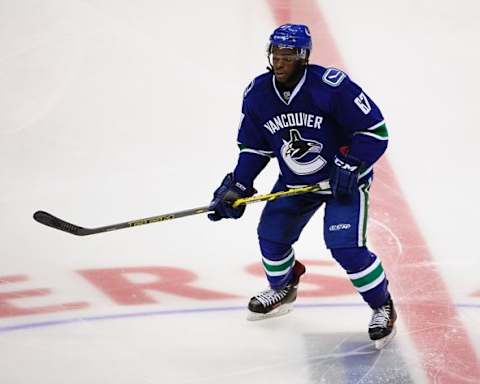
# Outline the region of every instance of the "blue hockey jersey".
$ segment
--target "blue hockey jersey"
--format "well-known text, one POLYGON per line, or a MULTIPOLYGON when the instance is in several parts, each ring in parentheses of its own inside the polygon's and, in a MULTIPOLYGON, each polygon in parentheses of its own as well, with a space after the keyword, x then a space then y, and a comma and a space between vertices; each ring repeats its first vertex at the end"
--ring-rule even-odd
POLYGON ((316 65, 307 65, 302 78, 287 99, 283 97, 276 85, 273 73, 266 73, 259 76, 252 81, 245 91, 240 125, 237 138, 240 149, 239 161, 234 172, 237 179, 247 185, 253 184, 253 180, 263 168, 271 157, 277 157, 282 181, 289 187, 301 186, 315 183, 329 178, 334 157, 342 147, 349 147, 349 154, 363 161, 365 165, 359 178, 365 180, 372 176, 372 165, 383 153, 387 147, 388 136, 384 119, 379 109, 368 95, 343 72, 334 68, 327 68, 316 65))

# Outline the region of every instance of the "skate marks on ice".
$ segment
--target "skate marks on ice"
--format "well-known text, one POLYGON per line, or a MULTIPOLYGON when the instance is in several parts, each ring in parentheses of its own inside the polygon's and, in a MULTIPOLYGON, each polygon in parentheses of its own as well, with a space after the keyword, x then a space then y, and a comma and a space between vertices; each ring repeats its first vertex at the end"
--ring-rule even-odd
POLYGON ((394 339, 380 351, 376 349, 373 343, 367 339, 364 333, 330 333, 318 334, 304 334, 305 349, 307 357, 309 376, 312 383, 339 384, 365 384, 369 383, 384 384, 410 384, 414 382, 406 363, 403 359, 398 346, 394 339))

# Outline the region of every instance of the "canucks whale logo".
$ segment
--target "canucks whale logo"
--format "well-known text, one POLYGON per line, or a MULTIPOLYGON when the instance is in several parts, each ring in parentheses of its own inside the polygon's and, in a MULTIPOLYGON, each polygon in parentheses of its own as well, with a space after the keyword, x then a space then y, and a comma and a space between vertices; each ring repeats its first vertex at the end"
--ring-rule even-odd
POLYGON ((283 159, 288 167, 296 174, 303 175, 313 174, 323 168, 327 162, 320 154, 323 148, 322 144, 314 140, 303 138, 298 130, 292 129, 290 132, 290 141, 283 140, 284 144, 282 146, 280 151, 283 159))

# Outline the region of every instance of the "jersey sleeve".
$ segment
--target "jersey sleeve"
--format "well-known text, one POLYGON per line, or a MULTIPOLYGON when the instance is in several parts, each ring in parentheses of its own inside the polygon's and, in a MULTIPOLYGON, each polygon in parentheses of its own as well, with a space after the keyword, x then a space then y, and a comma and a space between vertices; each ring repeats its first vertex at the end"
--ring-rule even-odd
POLYGON ((355 83, 347 77, 334 93, 332 109, 336 121, 343 129, 351 141, 349 153, 364 162, 367 167, 369 167, 380 158, 387 148, 388 140, 388 133, 383 116, 379 108, 369 96, 355 83))
POLYGON ((248 100, 244 99, 243 103, 237 139, 237 142, 241 153, 252 153, 260 156, 269 157, 273 157, 273 152, 265 138, 262 127, 257 121, 254 114, 250 111, 248 100))
MULTIPOLYGON (((243 185, 253 185, 254 180, 265 167, 269 161, 274 155, 269 144, 266 140, 261 126, 257 121, 254 114, 249 107, 249 100, 245 94, 242 109, 239 130, 238 129, 237 141, 240 151, 236 167, 233 173, 236 180, 240 181, 243 185)), ((246 93, 248 93, 248 87, 246 93)))

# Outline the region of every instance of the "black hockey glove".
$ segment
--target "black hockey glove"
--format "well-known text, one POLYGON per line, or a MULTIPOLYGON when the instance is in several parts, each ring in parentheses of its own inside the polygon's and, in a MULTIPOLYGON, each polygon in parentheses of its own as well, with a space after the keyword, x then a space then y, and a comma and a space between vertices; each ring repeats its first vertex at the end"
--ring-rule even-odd
POLYGON ((351 197, 354 191, 358 186, 358 177, 364 163, 352 156, 340 154, 337 154, 334 159, 334 164, 330 179, 330 184, 332 191, 334 197, 341 201, 348 201, 351 197))
POLYGON ((247 187, 240 183, 234 180, 232 173, 228 173, 224 178, 220 187, 215 190, 213 198, 210 204, 210 210, 214 210, 214 213, 208 214, 208 218, 213 221, 217 221, 226 218, 238 219, 242 216, 245 210, 246 206, 242 205, 236 208, 232 208, 232 203, 239 198, 249 197, 253 195, 257 192, 253 187, 247 187))

